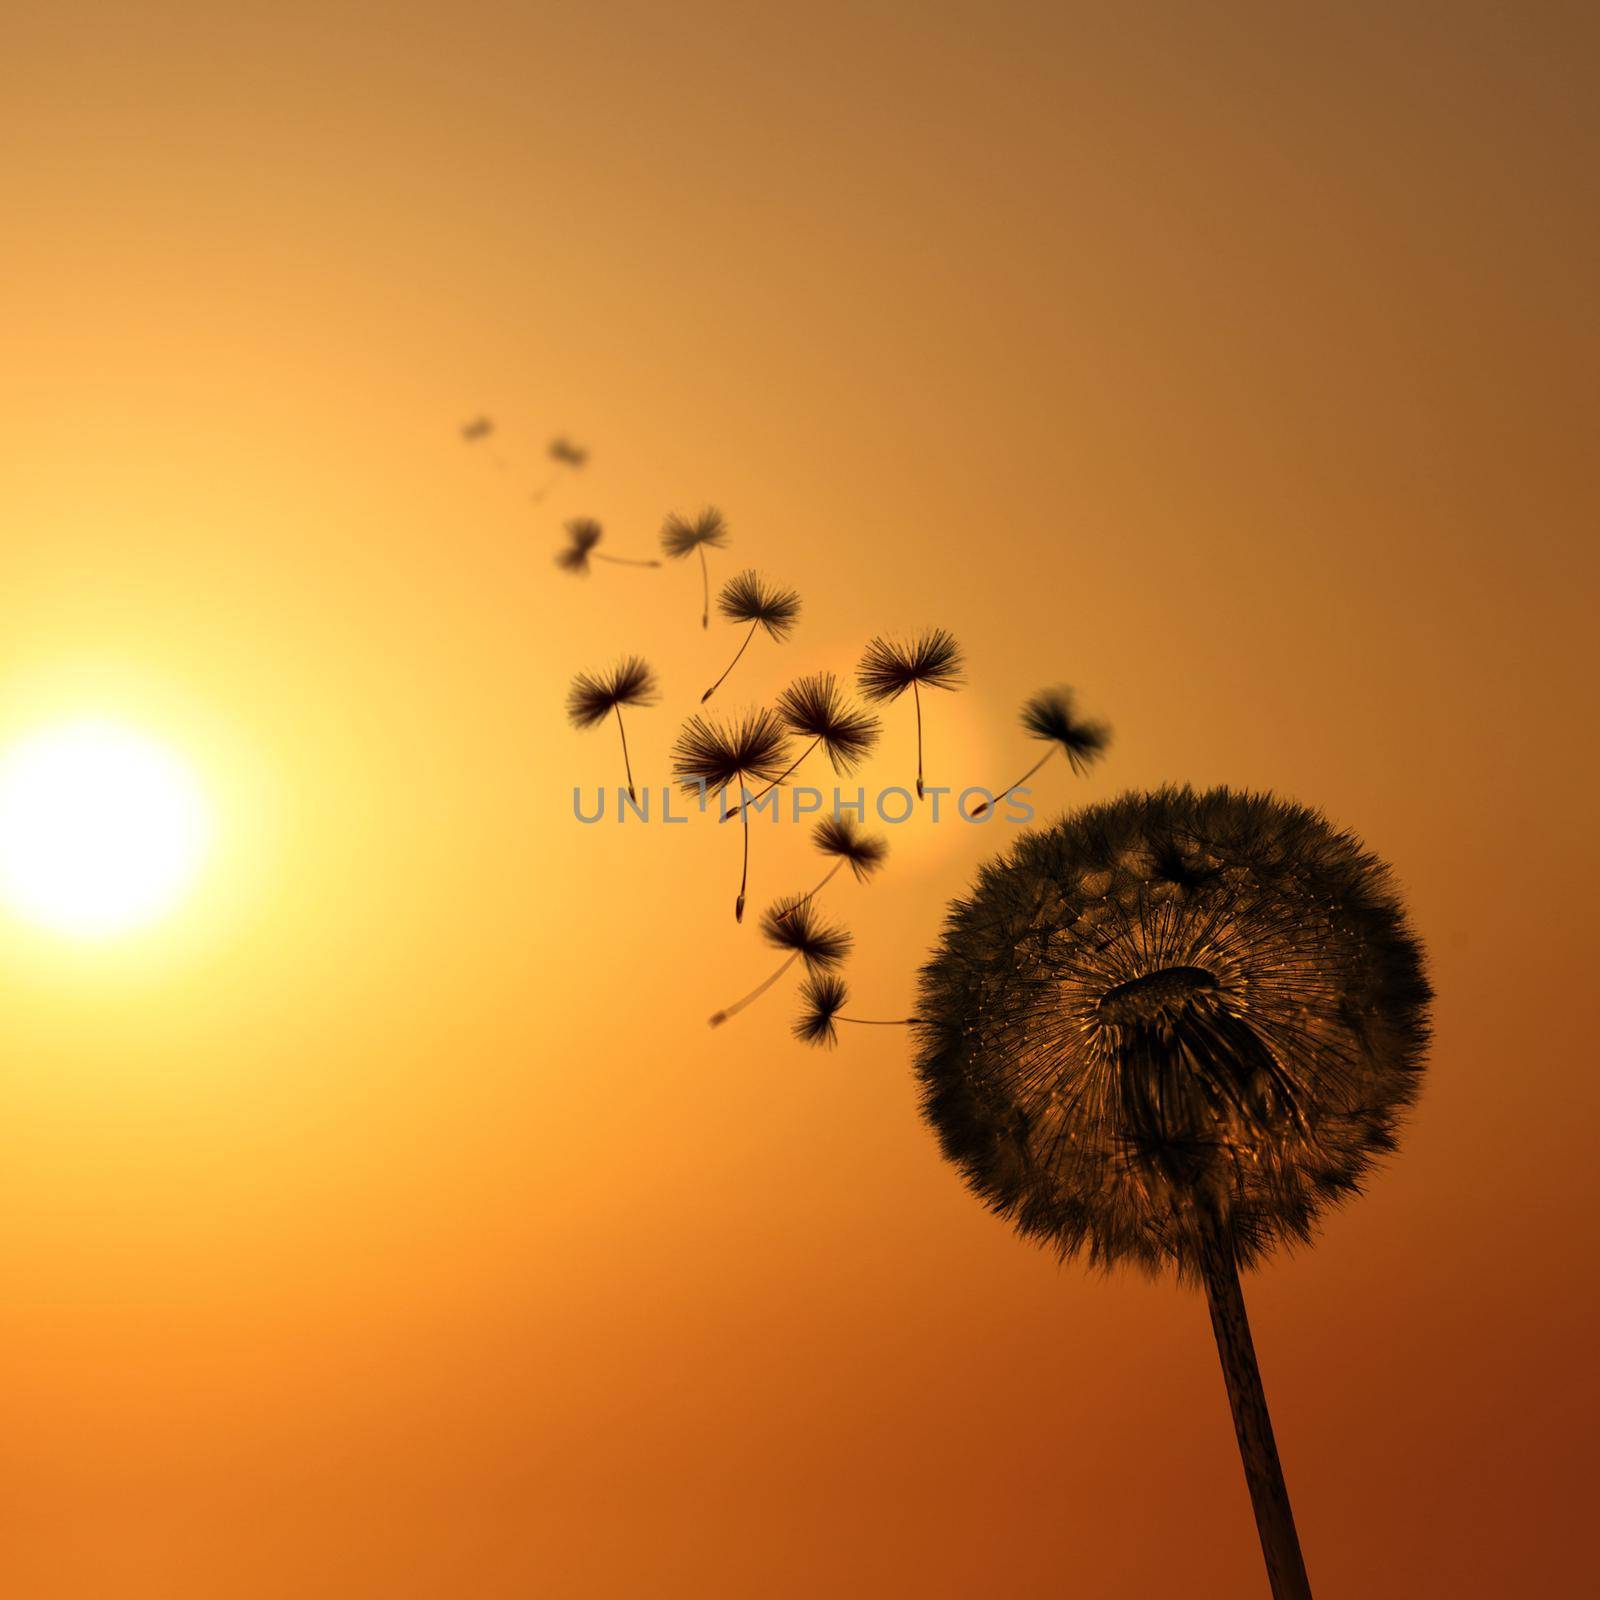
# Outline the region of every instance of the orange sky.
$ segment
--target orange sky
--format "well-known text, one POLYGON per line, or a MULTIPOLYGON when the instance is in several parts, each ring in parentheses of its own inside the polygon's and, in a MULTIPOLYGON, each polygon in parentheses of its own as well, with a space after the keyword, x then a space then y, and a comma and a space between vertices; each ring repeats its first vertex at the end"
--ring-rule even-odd
MULTIPOLYGON (((1573 1594, 1593 1569, 1580 1498, 1593 1422, 1594 1119, 1591 782, 1597 124, 1590 8, 1546 5, 683 5, 64 4, 7 19, 0 128, 7 306, 0 361, 0 738, 85 709, 125 718, 185 752, 218 804, 214 865, 183 911, 149 933, 88 947, 0 919, 0 1586, 20 1600, 420 1600, 440 1596, 1132 1596, 1261 1593, 1260 1561, 1203 1303, 1169 1286, 1060 1267, 971 1202, 918 1120, 904 1037, 875 1029, 826 1056, 791 1043, 787 992, 713 1034, 703 1018, 769 971, 768 953, 727 915, 738 866, 732 830, 577 828, 570 787, 617 780, 613 733, 571 733, 560 710, 571 673, 638 649, 660 670, 668 701, 633 724, 640 775, 661 782, 674 729, 738 641, 700 630, 694 568, 565 579, 549 564, 562 516, 598 515, 617 554, 647 552, 666 510, 719 502, 734 530, 722 575, 748 562, 801 589, 807 610, 789 645, 756 645, 718 700, 738 708, 812 668, 848 668, 870 632, 944 624, 967 648, 970 686, 929 706, 929 775, 992 783, 1021 770, 1016 704, 1064 679, 1117 728, 1114 753, 1088 780, 1041 774, 1042 810, 1171 779, 1270 788, 1323 807, 1396 865, 1440 994, 1431 1078, 1400 1155, 1318 1243, 1246 1285, 1292 1495, 1319 1595, 1573 1594), (591 467, 533 507, 543 441, 558 429, 593 447, 591 467), (499 418, 502 471, 455 433, 479 409, 499 418)), ((859 1010, 903 1012, 945 906, 1002 836, 923 822, 893 830, 886 874, 831 901, 856 934, 859 1010)), ((815 876, 802 831, 766 828, 754 845, 754 905, 815 876)), ((909 707, 896 706, 868 782, 910 778, 909 707)))

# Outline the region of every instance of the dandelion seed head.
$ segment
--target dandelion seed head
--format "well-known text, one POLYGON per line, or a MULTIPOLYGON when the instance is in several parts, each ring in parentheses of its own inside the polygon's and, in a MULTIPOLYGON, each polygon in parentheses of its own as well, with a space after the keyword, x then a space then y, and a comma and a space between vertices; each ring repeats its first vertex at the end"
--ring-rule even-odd
POLYGON ((571 681, 566 704, 567 714, 574 727, 582 729, 594 726, 619 706, 645 706, 655 703, 659 697, 658 685, 652 670, 642 658, 630 655, 605 674, 580 673, 571 681))
POLYGON ((593 518, 573 518, 563 525, 569 543, 554 556, 555 563, 564 570, 580 576, 587 575, 590 568, 590 554, 601 541, 603 534, 602 525, 593 518))
POLYGON ((666 518, 660 537, 661 549, 669 558, 682 558, 692 554, 698 547, 721 548, 728 544, 729 530, 722 512, 714 507, 707 507, 691 519, 675 513, 666 518))
POLYGON ((768 583, 753 570, 744 570, 727 582, 717 596, 717 609, 726 620, 738 624, 758 624, 773 640, 782 641, 792 631, 802 607, 797 591, 781 589, 768 583))
POLYGON ((1106 724, 1085 719, 1076 712, 1074 691, 1070 687, 1062 686, 1035 695, 1024 704, 1020 718, 1024 730, 1033 738, 1056 743, 1063 750, 1074 773, 1082 774, 1104 754, 1111 741, 1111 730, 1106 724))
POLYGON ((953 691, 963 679, 963 656, 953 636, 941 627, 926 630, 910 643, 881 637, 870 640, 857 667, 857 683, 862 694, 871 701, 892 701, 914 685, 953 691))
POLYGON ((1401 1117, 1417 1095, 1428 1036, 1424 959, 1384 865, 1314 811, 1270 796, 1182 789, 1136 794, 1086 809, 1023 841, 983 870, 971 895, 953 905, 939 949, 922 971, 918 1071, 925 1114, 973 1191, 1026 1235, 1049 1241, 1061 1254, 1194 1276, 1205 1231, 1221 1229, 1241 1265, 1251 1265, 1276 1246, 1309 1240, 1320 1212, 1351 1195, 1394 1142, 1401 1117))
POLYGON ((882 837, 865 833, 851 817, 839 815, 821 818, 813 828, 812 839, 815 848, 825 856, 836 857, 848 862, 857 881, 865 882, 883 866, 888 852, 888 842, 882 837))
POLYGON ((690 717, 680 731, 672 752, 672 770, 681 787, 688 793, 717 793, 737 782, 772 783, 783 773, 788 761, 789 746, 785 727, 774 711, 758 707, 723 725, 699 713, 690 717))
POLYGON ((820 973, 807 978, 801 989, 802 1011, 792 1030, 795 1037, 805 1043, 830 1049, 838 1043, 838 1037, 835 1019, 847 1002, 847 989, 842 979, 832 973, 820 973))
POLYGON ((848 704, 834 673, 820 672, 799 678, 779 695, 776 710, 790 731, 798 737, 821 742, 836 773, 846 774, 854 770, 873 748, 881 734, 880 720, 848 704))
POLYGON ((775 947, 799 955, 809 971, 814 973, 831 970, 842 964, 852 947, 852 936, 840 926, 824 922, 809 899, 800 895, 778 900, 763 913, 760 929, 763 938, 775 947))

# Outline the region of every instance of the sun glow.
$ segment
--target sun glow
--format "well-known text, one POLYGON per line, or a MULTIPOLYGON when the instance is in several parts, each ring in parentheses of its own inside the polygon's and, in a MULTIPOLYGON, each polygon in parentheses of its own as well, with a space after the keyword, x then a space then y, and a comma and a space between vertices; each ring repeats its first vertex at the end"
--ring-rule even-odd
POLYGON ((87 720, 54 726, 16 742, 0 756, 0 897, 18 915, 71 935, 98 939, 146 924, 171 908, 189 888, 205 856, 210 834, 208 807, 191 773, 173 753, 135 730, 107 721, 87 720))

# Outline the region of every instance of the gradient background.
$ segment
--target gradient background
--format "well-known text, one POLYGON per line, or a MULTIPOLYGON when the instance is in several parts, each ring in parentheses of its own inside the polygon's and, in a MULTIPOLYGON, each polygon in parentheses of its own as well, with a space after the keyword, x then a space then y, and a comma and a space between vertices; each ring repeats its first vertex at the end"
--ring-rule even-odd
MULTIPOLYGON (((671 735, 737 637, 701 631, 694 565, 573 582, 549 564, 563 516, 599 515, 615 553, 648 553, 665 511, 717 501, 734 529, 716 573, 753 561, 806 596, 794 641, 754 647, 719 700, 731 709, 817 666, 848 667, 871 632, 943 623, 968 649, 970 687, 929 701, 930 779, 1009 780, 1028 759, 1012 717, 1027 692, 1064 678, 1117 727, 1116 750, 1088 782, 1041 774, 1042 810, 1168 779, 1265 787, 1321 805, 1394 863, 1431 950, 1439 996, 1434 1069, 1402 1154, 1318 1244, 1248 1284, 1269 1395, 1319 1596, 1573 1594, 1593 1576, 1588 1490, 1595 1394, 1594 721, 1597 27, 1588 5, 576 5, 102 4, 13 9, 0 36, 6 317, 0 354, 0 737, 82 710, 123 717, 184 750, 214 797, 221 831, 211 872, 178 916, 127 941, 83 946, 0 920, 0 1588, 19 1598, 1263 1594, 1260 1563, 1203 1303, 1166 1285, 1060 1267, 970 1201, 918 1122, 903 1035, 860 1029, 830 1056, 791 1043, 787 995, 710 1034, 703 1018, 769 970, 768 953, 727 915, 738 864, 730 829, 577 828, 570 788, 617 780, 614 734, 569 732, 560 710, 570 674, 642 650, 670 697, 631 725, 642 775, 663 778, 671 735), (594 448, 591 468, 533 507, 544 439, 559 429, 594 448), (499 419, 502 470, 455 432, 479 408, 499 419)), ((860 942, 850 976, 861 1012, 903 1012, 946 902, 1003 840, 990 828, 903 826, 882 879, 832 896, 860 942)), ((765 828, 754 841, 754 904, 813 880, 803 831, 765 828)), ((897 705, 869 783, 910 778, 910 707, 897 705)))

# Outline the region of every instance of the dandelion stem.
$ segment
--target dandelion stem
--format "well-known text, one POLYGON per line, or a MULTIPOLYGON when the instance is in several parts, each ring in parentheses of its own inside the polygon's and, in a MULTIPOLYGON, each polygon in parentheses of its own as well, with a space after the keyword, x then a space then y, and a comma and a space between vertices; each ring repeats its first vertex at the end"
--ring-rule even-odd
POLYGON ((902 1019, 867 1019, 836 1015, 833 1020, 857 1025, 880 1026, 906 1026, 918 1024, 922 1019, 913 1017, 902 1019))
POLYGON ((659 568, 661 564, 660 560, 649 559, 625 558, 594 552, 593 559, 616 564, 648 568, 659 568))
POLYGON ((697 548, 702 569, 703 583, 703 611, 702 624, 704 630, 709 628, 709 578, 708 567, 703 542, 697 548))
POLYGON ((1311 1592, 1277 1449, 1248 1321, 1235 1256, 1214 1220, 1203 1228, 1200 1266, 1237 1438, 1274 1600, 1311 1600, 1311 1592))
POLYGON ((740 888, 736 903, 736 922, 742 923, 743 910, 745 905, 748 875, 749 839, 747 813, 741 808, 741 820, 743 836, 743 862, 740 888))
POLYGON ((539 488, 532 494, 531 498, 534 503, 541 503, 556 485, 561 477, 558 470, 539 488))
POLYGON ((782 907, 776 914, 775 921, 782 922, 802 906, 806 904, 827 885, 845 863, 841 857, 813 889, 792 904, 782 907))
POLYGON ((916 792, 919 800, 924 797, 923 751, 922 718, 918 683, 914 680, 912 684, 916 713, 918 768, 916 784, 916 792))
POLYGON ((770 975, 754 989, 733 1004, 713 1014, 708 1020, 710 1026, 716 1027, 735 1016, 757 999, 778 981, 801 954, 796 950, 770 975))
POLYGON ((817 746, 821 741, 820 736, 812 742, 792 764, 789 768, 755 794, 747 797, 740 806, 729 812, 722 820, 731 820, 736 813, 742 811, 744 805, 754 805, 773 789, 784 782, 798 767, 817 746))
POLYGON ((622 745, 630 799, 636 801, 637 795, 631 771, 631 764, 620 704, 614 708, 622 745))
POLYGON ((1059 746, 1053 746, 1026 772, 1008 788, 995 795, 992 801, 986 801, 978 805, 970 814, 973 819, 981 815, 993 804, 996 804, 1018 788, 1037 772, 1056 753, 1059 746))
POLYGON ((760 624, 759 618, 751 624, 749 633, 725 671, 704 693, 702 697, 702 704, 706 702, 731 672, 755 635, 756 630, 760 624))

